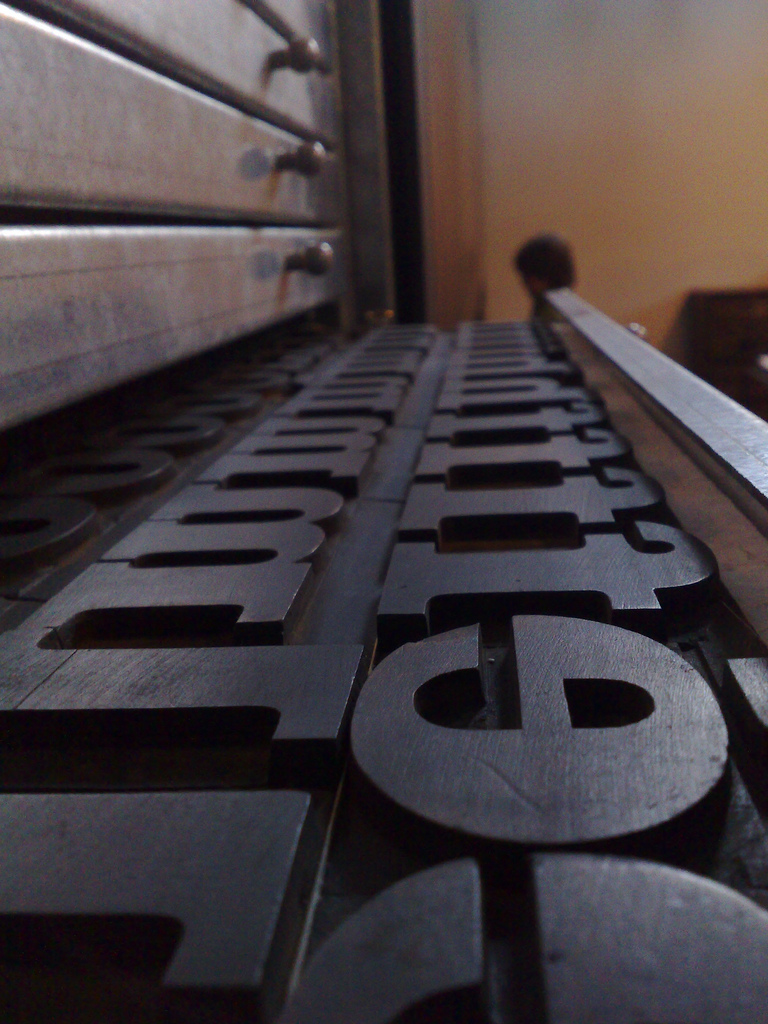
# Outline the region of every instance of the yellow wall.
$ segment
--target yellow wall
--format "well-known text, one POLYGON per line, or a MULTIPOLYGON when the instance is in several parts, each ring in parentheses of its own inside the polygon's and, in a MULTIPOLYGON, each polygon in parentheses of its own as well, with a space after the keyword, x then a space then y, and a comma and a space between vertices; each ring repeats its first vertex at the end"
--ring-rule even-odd
POLYGON ((557 230, 575 245, 580 295, 623 323, 637 319, 648 327, 653 343, 669 349, 671 330, 684 296, 691 288, 752 286, 768 284, 768 4, 763 0, 479 0, 485 171, 485 237, 489 319, 526 315, 529 306, 509 265, 509 254, 534 232, 557 230))

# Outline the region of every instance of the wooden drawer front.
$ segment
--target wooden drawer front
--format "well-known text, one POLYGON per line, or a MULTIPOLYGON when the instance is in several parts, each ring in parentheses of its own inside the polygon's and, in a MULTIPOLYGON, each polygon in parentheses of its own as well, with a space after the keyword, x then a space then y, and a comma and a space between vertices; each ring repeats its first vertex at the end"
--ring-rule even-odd
POLYGON ((310 144, 54 28, 0 5, 0 53, 4 67, 6 109, 0 125, 0 194, 2 202, 214 214, 220 216, 242 214, 263 219, 301 221, 334 219, 337 215, 338 161, 319 144, 310 144), (308 170, 277 169, 301 150, 313 150, 316 160, 308 170))
POLYGON ((310 137, 321 137, 330 142, 337 137, 337 117, 333 73, 334 57, 332 18, 327 0, 297 0, 275 4, 276 16, 255 0, 133 0, 44 0, 37 5, 64 16, 71 25, 83 24, 103 38, 110 39, 156 65, 244 107, 310 137), (290 67, 273 67, 288 48, 285 35, 306 40, 315 39, 321 56, 322 69, 296 70, 290 67), (266 12, 268 21, 258 16, 258 11, 266 12))
POLYGON ((26 228, 0 231, 2 276, 0 280, 0 427, 4 428, 204 350, 223 341, 337 297, 341 286, 338 258, 324 274, 286 269, 286 261, 326 242, 339 249, 339 233, 294 229, 198 228, 26 228))

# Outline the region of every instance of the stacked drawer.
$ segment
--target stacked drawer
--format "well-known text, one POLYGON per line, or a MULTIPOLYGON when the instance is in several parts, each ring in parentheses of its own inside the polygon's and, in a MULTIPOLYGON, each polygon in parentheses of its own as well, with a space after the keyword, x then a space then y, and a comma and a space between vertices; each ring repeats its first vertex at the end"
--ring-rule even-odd
POLYGON ((231 0, 157 3, 76 0, 37 4, 38 18, 0 4, 0 41, 8 107, 0 134, 0 201, 4 205, 0 393, 0 427, 6 427, 210 347, 235 336, 336 299, 340 295, 339 244, 340 199, 331 8, 309 0, 270 7, 231 0))

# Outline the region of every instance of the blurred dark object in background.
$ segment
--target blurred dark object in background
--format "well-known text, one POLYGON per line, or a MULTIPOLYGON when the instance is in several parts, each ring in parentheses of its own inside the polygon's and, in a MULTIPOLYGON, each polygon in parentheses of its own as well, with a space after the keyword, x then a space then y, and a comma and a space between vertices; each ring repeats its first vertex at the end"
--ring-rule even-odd
POLYGON ((731 290, 691 292, 687 299, 683 319, 685 338, 686 366, 698 375, 763 418, 768 418, 768 289, 731 290))

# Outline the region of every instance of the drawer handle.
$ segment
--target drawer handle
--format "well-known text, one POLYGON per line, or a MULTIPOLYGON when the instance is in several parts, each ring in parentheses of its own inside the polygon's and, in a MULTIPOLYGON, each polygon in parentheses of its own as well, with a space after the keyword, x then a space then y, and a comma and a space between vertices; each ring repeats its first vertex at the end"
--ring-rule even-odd
POLYGON ((326 163, 328 154, 324 146, 319 141, 304 143, 294 150, 278 155, 275 162, 275 169, 279 171, 290 170, 308 177, 317 175, 322 171, 326 163))
POLYGON ((320 244, 307 246, 301 251, 288 256, 285 263, 286 271, 300 270, 318 276, 328 273, 332 269, 334 262, 334 249, 327 241, 320 244))
POLYGON ((306 38, 296 37, 290 41, 284 49, 274 51, 267 57, 267 66, 270 72, 283 68, 289 68, 297 72, 306 73, 315 70, 326 73, 330 70, 322 55, 320 47, 317 41, 311 37, 306 38))

